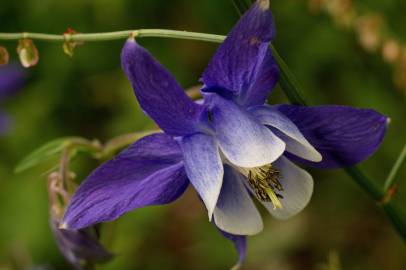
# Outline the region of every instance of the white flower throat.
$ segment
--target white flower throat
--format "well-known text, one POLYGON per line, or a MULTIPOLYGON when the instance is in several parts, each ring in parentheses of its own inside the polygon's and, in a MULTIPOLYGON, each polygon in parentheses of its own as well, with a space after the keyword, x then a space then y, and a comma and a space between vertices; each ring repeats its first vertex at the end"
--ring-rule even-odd
POLYGON ((254 192, 256 196, 260 201, 265 202, 272 202, 274 209, 282 209, 283 207, 280 201, 284 196, 280 194, 285 190, 279 180, 281 176, 281 172, 270 164, 268 164, 260 167, 250 168, 239 168, 240 172, 247 177, 248 183, 254 192))

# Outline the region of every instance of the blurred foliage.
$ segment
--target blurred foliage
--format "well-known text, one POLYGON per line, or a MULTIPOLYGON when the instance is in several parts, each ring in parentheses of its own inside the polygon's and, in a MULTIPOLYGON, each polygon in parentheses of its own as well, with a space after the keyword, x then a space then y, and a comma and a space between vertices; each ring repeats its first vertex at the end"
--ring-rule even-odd
MULTIPOLYGON (((120 68, 119 56, 123 41, 88 43, 76 48, 74 57, 70 58, 63 53, 62 44, 36 42, 40 57, 38 65, 28 70, 29 79, 23 91, 6 105, 6 109, 14 118, 14 128, 7 136, 0 138, 0 269, 25 269, 40 265, 47 269, 70 269, 59 253, 52 237, 48 222, 48 203, 45 172, 50 168, 50 163, 17 175, 12 172, 17 163, 32 150, 58 137, 77 136, 104 141, 119 135, 152 128, 154 124, 143 114, 134 97, 130 86, 120 68)), ((306 210, 296 217, 287 221, 277 221, 264 212, 265 231, 249 240, 248 258, 244 269, 325 269, 331 265, 345 269, 406 269, 405 245, 373 202, 341 171, 317 171, 312 172, 316 182, 314 196, 306 210)), ((275 45, 303 86, 306 99, 312 104, 340 104, 373 108, 391 117, 391 125, 384 143, 378 152, 360 166, 370 177, 382 184, 406 139, 406 109, 404 96, 393 83, 391 68, 378 55, 366 53, 359 44, 355 35, 336 26, 328 15, 308 12, 308 1, 289 0, 271 2, 278 32, 275 45)), ((18 0, 14 1, 2 1, 0 12, 0 32, 32 31, 50 33, 64 33, 69 26, 78 32, 95 32, 121 30, 135 28, 165 28, 222 34, 226 34, 239 17, 230 1, 205 0, 93 1, 18 0)), ((230 242, 223 239, 208 221, 202 205, 191 188, 183 197, 170 206, 152 207, 138 210, 102 227, 102 239, 117 256, 115 260, 99 269, 226 269, 235 263, 236 255, 230 242)), ((149 38, 139 41, 147 48, 173 73, 185 88, 195 85, 217 45, 199 42, 149 38)), ((381 1, 365 0, 359 3, 360 8, 380 14, 392 28, 398 40, 405 40, 405 4, 400 0, 381 1)), ((72 165, 79 179, 83 179, 98 163, 80 154, 72 165)), ((399 205, 406 205, 406 187, 402 181, 395 199, 399 205)), ((2 42, 1 46, 8 47, 11 61, 18 61, 15 42, 2 42)), ((276 88, 270 100, 274 103, 287 102, 280 89, 276 88)), ((399 176, 404 181, 406 172, 404 168, 399 176)))

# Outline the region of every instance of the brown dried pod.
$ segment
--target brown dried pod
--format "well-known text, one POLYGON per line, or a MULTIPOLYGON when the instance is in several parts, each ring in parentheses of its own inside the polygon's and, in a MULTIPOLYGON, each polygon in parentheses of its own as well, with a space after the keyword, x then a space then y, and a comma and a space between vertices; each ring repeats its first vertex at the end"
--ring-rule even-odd
POLYGON ((20 39, 17 49, 18 56, 19 54, 20 61, 23 67, 28 68, 34 66, 38 63, 39 59, 39 54, 37 49, 35 45, 31 39, 20 39))
POLYGON ((9 61, 9 54, 6 48, 2 46, 0 46, 0 66, 3 65, 7 65, 9 61))

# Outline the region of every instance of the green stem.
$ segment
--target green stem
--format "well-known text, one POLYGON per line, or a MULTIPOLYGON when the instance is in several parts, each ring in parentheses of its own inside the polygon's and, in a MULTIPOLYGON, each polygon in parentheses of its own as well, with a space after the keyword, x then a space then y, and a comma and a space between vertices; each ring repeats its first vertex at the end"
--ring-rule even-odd
POLYGON ((30 33, 26 32, 20 33, 0 33, 0 40, 17 40, 26 38, 35 40, 50 41, 61 42, 65 41, 78 42, 88 42, 105 41, 123 39, 130 37, 153 37, 170 38, 194 40, 221 43, 225 38, 225 36, 212 34, 192 32, 163 29, 139 29, 137 30, 132 30, 109 32, 84 34, 84 33, 62 35, 57 35, 38 33, 30 33))
POLYGON ((405 145, 402 150, 400 154, 390 172, 385 182, 384 189, 387 193, 389 190, 389 189, 395 185, 397 180, 396 176, 400 170, 406 159, 406 145, 405 145))
POLYGON ((250 0, 230 0, 236 9, 240 16, 242 15, 244 10, 247 10, 250 6, 251 5, 250 0))
POLYGON ((394 201, 390 201, 387 203, 382 205, 382 207, 392 224, 397 230, 399 234, 400 234, 404 241, 406 241, 406 229, 405 231, 406 225, 406 213, 401 210, 403 209, 399 209, 393 202, 394 201))
POLYGON ((375 201, 379 202, 383 199, 384 195, 384 194, 383 190, 377 187, 370 179, 365 176, 361 170, 360 170, 355 166, 347 168, 345 170, 349 176, 351 176, 358 185, 372 197, 375 201))
POLYGON ((277 62, 280 70, 280 77, 279 84, 291 103, 301 105, 307 105, 299 90, 301 88, 298 82, 293 74, 287 65, 277 51, 273 45, 271 45, 272 53, 276 62, 277 62))

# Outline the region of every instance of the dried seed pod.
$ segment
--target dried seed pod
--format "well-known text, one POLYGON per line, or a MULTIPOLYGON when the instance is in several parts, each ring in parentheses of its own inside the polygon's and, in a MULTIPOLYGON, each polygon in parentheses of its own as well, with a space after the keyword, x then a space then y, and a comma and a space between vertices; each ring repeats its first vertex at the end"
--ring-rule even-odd
POLYGON ((39 54, 37 49, 35 45, 31 39, 20 39, 19 42, 17 49, 17 52, 19 56, 21 64, 26 68, 34 66, 38 63, 39 58, 39 54))
POLYGON ((7 65, 9 61, 9 54, 6 48, 1 46, 0 47, 0 66, 3 65, 7 65))
POLYGON ((72 35, 77 34, 77 32, 73 29, 69 27, 65 33, 64 34, 65 41, 63 44, 63 49, 64 53, 71 57, 73 57, 74 53, 74 49, 75 49, 77 45, 82 45, 83 43, 83 42, 72 41, 72 35))

